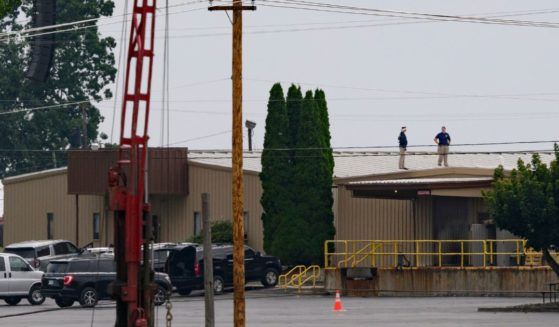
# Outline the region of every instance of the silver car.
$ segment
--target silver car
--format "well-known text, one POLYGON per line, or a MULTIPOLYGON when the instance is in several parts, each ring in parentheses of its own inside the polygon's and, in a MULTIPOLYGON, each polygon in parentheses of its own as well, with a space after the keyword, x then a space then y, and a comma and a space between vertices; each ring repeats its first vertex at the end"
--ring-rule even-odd
POLYGON ((28 262, 18 255, 6 253, 0 253, 0 298, 10 305, 17 305, 25 297, 31 305, 40 305, 45 301, 45 297, 40 293, 41 285, 41 279, 43 275, 43 271, 36 271, 28 262))
POLYGON ((46 267, 51 260, 68 258, 79 255, 81 251, 72 242, 65 240, 33 240, 10 244, 4 250, 4 252, 16 254, 22 257, 30 263, 33 267, 42 271, 46 271, 46 267))

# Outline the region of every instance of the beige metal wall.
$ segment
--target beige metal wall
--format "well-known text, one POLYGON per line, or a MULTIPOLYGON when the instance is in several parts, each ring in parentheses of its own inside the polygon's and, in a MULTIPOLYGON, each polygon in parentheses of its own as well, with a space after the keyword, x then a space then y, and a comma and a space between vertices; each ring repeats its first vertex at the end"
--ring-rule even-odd
MULTIPOLYGON (((53 173, 46 173, 29 178, 9 180, 5 181, 5 244, 34 239, 47 239, 47 213, 54 213, 54 239, 67 239, 76 243, 76 196, 67 194, 67 174, 65 170, 60 170, 53 173)), ((194 234, 194 211, 201 212, 201 193, 210 193, 210 212, 212 220, 231 220, 232 211, 231 194, 231 172, 226 169, 193 164, 189 167, 190 191, 189 196, 171 195, 151 195, 152 213, 160 217, 161 227, 161 241, 184 241, 194 234)), ((113 243, 113 213, 106 210, 106 200, 104 196, 88 195, 79 195, 79 246, 93 241, 95 246, 105 246, 113 243), (93 240, 93 214, 100 213, 100 240, 93 240)), ((248 214, 248 244, 261 251, 263 248, 260 198, 262 192, 258 175, 249 171, 245 176, 245 210, 248 214)))
POLYGON ((415 223, 413 211, 413 200, 374 199, 353 197, 351 192, 343 186, 339 186, 338 191, 338 197, 337 230, 336 239, 345 240, 410 240, 415 238, 422 239, 432 239, 432 210, 431 197, 419 198, 415 204, 415 223))
MULTIPOLYGON (((5 180, 4 200, 5 222, 5 245, 30 239, 47 239, 47 213, 52 213, 54 217, 53 226, 53 239, 65 239, 76 242, 76 196, 67 194, 67 175, 65 170, 59 170, 54 172, 45 174, 38 178, 29 178, 5 180)), ((81 195, 79 199, 79 245, 84 245, 89 242, 93 241, 93 213, 99 212, 101 217, 101 239, 94 243, 100 245, 105 241, 106 235, 104 228, 106 220, 103 210, 104 205, 102 196, 87 196, 81 195)))
MULTIPOLYGON (((230 170, 193 163, 189 167, 189 194, 185 202, 184 197, 152 196, 153 214, 161 217, 161 231, 162 241, 184 241, 194 234, 194 212, 201 212, 201 193, 208 193, 210 198, 209 208, 212 221, 226 220, 231 221, 232 213, 231 182, 232 177, 230 170)), ((259 203, 262 191, 259 178, 257 173, 245 172, 244 178, 245 190, 245 197, 244 209, 248 214, 248 231, 245 231, 248 237, 248 244, 260 251, 263 251, 262 228, 261 218, 262 209, 259 203)))

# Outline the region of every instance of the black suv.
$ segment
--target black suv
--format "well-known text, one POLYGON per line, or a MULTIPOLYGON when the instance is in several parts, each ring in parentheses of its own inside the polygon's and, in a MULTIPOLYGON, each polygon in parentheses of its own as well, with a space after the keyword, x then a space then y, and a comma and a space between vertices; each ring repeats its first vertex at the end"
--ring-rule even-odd
MULTIPOLYGON (((203 247, 199 246, 186 246, 178 251, 173 251, 169 257, 166 268, 173 285, 181 295, 187 295, 193 290, 203 289, 204 285, 203 274, 203 247)), ((250 247, 245 246, 245 280, 248 282, 255 281, 259 281, 266 287, 272 287, 276 285, 278 281, 278 277, 281 270, 281 264, 278 258, 271 256, 264 256, 250 247)), ((212 245, 213 262, 214 284, 214 292, 218 294, 222 293, 224 288, 233 284, 233 245, 212 245)))
MULTIPOLYGON (((96 256, 83 256, 62 260, 54 260, 49 263, 46 273, 42 276, 41 290, 41 294, 47 297, 53 298, 59 307, 69 307, 77 300, 82 307, 94 307, 99 300, 111 298, 107 292, 108 284, 116 280, 116 269, 113 255, 105 254, 96 256)), ((170 294, 172 287, 168 275, 161 273, 155 273, 155 281, 157 288, 155 292, 154 303, 159 306, 165 302, 167 294, 170 294)))

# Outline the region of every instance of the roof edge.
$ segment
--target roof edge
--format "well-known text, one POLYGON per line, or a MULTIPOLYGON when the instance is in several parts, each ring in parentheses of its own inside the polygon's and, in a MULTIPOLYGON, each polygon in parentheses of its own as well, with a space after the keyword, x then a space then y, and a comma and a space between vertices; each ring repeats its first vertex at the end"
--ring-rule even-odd
POLYGON ((30 180, 60 175, 67 173, 67 167, 56 168, 52 169, 29 173, 8 177, 2 180, 3 185, 13 184, 30 180))
MULTIPOLYGON (((338 177, 334 176, 334 180, 335 184, 341 185, 356 181, 360 181, 369 179, 371 180, 394 179, 405 179, 429 177, 450 174, 459 174, 475 176, 493 177, 495 169, 476 167, 446 167, 442 168, 434 168, 414 170, 408 170, 397 172, 393 172, 378 174, 370 174, 346 177, 338 177)), ((504 171, 508 173, 508 170, 504 171)))

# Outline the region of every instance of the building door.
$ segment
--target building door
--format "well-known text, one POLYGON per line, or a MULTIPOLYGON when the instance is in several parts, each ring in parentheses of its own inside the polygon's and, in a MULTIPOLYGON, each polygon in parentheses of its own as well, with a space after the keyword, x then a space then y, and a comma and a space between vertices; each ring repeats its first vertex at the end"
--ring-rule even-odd
MULTIPOLYGON (((460 197, 442 197, 434 196, 434 231, 435 239, 440 240, 464 240, 469 239, 469 199, 460 197)), ((443 253, 461 253, 461 246, 459 242, 444 242, 441 249, 443 253)), ((460 265, 460 255, 449 255, 443 256, 442 265, 447 265, 456 266, 460 265)), ((436 245, 434 251, 439 251, 436 245)))

